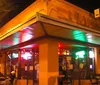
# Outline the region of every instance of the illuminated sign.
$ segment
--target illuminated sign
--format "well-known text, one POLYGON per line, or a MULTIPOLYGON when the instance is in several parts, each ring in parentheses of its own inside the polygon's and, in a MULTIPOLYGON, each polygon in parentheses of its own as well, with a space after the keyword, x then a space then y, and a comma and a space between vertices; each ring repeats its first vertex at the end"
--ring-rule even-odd
POLYGON ((89 51, 89 58, 94 58, 94 52, 93 51, 89 51))
POLYGON ((12 53, 12 58, 18 58, 18 53, 12 53))
POLYGON ((26 52, 22 54, 21 53, 21 57, 26 60, 27 60, 31 59, 32 55, 30 52, 26 52))
POLYGON ((85 33, 79 30, 75 30, 74 29, 73 34, 74 39, 82 41, 87 41, 86 38, 85 33))
POLYGON ((96 18, 100 17, 100 8, 94 10, 94 14, 95 18, 96 18))
POLYGON ((86 51, 78 51, 78 53, 77 51, 75 55, 78 57, 76 58, 84 58, 85 52, 86 51))

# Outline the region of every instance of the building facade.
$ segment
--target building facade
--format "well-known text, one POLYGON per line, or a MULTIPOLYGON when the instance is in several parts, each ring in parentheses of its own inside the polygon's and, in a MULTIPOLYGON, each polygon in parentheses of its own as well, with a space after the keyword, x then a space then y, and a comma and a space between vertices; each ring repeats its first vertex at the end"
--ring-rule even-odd
POLYGON ((89 75, 92 74, 99 74, 100 72, 99 62, 100 52, 100 19, 95 19, 93 15, 86 11, 76 6, 69 3, 64 0, 36 0, 36 1, 23 11, 10 21, 6 24, 0 29, 0 51, 1 53, 0 70, 3 74, 8 75, 12 70, 16 71, 17 85, 25 83, 23 84, 27 85, 29 84, 31 85, 36 83, 40 85, 58 85, 58 82, 59 78, 65 77, 60 75, 60 65, 61 63, 63 69, 65 70, 67 74, 72 76, 73 84, 76 85, 80 84, 85 85, 83 84, 88 85, 90 84, 89 79, 89 75))

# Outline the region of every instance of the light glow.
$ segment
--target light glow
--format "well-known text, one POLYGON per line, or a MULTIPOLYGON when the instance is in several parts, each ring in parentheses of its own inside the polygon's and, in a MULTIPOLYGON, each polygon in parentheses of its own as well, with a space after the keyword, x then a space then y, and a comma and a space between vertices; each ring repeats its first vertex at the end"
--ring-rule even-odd
POLYGON ((93 51, 89 51, 89 58, 94 58, 94 52, 93 51))
POLYGON ((30 52, 26 52, 22 54, 21 57, 26 60, 27 60, 31 59, 32 55, 30 52))
POLYGON ((23 42, 28 40, 32 39, 33 35, 26 33, 24 33, 22 37, 22 40, 23 42))
POLYGON ((92 35, 90 34, 86 34, 87 40, 88 42, 92 42, 92 35))
POLYGON ((87 41, 85 35, 85 33, 79 30, 75 30, 74 29, 73 34, 74 39, 82 41, 87 41))
POLYGON ((79 58, 84 58, 85 52, 83 51, 78 51, 80 52, 76 52, 76 56, 79 58))
POLYGON ((12 57, 14 58, 18 58, 18 53, 12 53, 12 57))
POLYGON ((93 69, 93 65, 90 65, 90 69, 93 69))

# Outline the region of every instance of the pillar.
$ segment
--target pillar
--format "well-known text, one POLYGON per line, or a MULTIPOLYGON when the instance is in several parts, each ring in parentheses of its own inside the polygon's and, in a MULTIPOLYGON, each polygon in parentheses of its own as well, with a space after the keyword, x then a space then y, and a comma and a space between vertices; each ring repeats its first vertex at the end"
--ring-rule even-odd
POLYGON ((1 74, 2 72, 5 76, 6 74, 6 55, 7 54, 3 53, 0 59, 1 59, 1 66, 0 64, 1 68, 1 74))
POLYGON ((98 48, 95 48, 95 55, 96 53, 95 57, 96 56, 95 60, 96 72, 96 73, 100 74, 100 65, 99 67, 100 63, 100 48, 96 47, 98 48))
POLYGON ((39 85, 58 85, 57 82, 57 77, 59 72, 58 71, 58 43, 55 41, 51 40, 47 39, 49 40, 45 40, 41 41, 46 43, 40 43, 39 48, 39 85))

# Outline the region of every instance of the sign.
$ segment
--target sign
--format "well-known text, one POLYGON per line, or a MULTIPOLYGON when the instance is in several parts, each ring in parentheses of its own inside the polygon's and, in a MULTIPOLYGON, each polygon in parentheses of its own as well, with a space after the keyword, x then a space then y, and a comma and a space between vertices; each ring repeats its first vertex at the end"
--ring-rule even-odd
POLYGON ((79 58, 84 58, 85 52, 86 51, 78 51, 77 53, 76 51, 76 56, 79 58))
POLYGON ((94 17, 96 18, 100 17, 100 8, 96 9, 94 11, 94 17))

